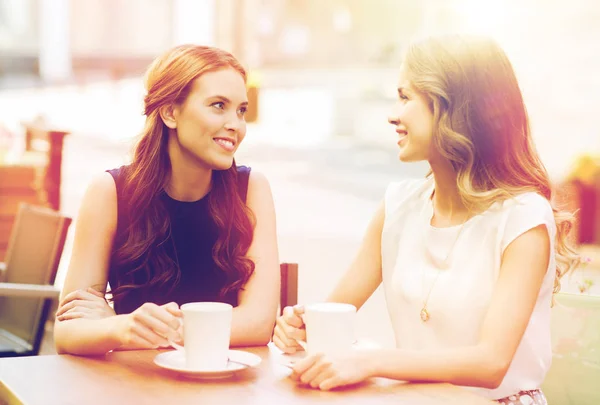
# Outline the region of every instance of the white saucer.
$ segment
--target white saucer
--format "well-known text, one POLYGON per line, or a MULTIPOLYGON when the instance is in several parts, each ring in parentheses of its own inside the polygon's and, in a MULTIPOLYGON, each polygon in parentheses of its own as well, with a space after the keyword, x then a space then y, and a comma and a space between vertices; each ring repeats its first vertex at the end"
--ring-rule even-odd
POLYGON ((243 370, 249 367, 255 367, 261 363, 262 359, 258 356, 252 353, 238 350, 229 350, 229 360, 227 365, 223 369, 211 370, 197 370, 186 368, 185 353, 180 350, 174 350, 159 354, 154 359, 154 363, 160 367, 181 373, 189 377, 200 378, 225 378, 234 374, 235 372, 243 370))
MULTIPOLYGON (((297 361, 304 358, 308 355, 304 350, 300 350, 292 354, 285 353, 275 346, 276 345, 272 341, 268 345, 269 349, 275 353, 280 359, 279 363, 285 367, 292 368, 297 361)), ((381 348, 381 345, 373 341, 365 339, 357 339, 353 344, 352 348, 355 350, 371 350, 381 348)))

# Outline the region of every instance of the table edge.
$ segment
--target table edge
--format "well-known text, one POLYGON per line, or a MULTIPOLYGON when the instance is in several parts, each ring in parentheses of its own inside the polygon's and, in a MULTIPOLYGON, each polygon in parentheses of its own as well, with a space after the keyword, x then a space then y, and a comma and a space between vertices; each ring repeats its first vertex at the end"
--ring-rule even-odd
POLYGON ((0 380, 0 404, 5 405, 22 405, 26 404, 3 382, 5 381, 0 380))

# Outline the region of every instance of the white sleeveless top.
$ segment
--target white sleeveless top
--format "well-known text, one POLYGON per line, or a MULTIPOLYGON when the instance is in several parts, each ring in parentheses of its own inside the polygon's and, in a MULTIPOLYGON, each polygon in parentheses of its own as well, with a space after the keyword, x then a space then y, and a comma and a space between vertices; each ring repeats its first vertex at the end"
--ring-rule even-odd
POLYGON ((518 236, 542 223, 547 226, 551 242, 551 254, 549 264, 532 316, 506 375, 497 389, 468 388, 490 399, 499 399, 521 391, 539 388, 551 364, 550 312, 556 265, 554 251, 555 223, 551 206, 543 196, 530 192, 491 206, 488 210, 468 220, 461 231, 461 225, 438 229, 430 225, 433 210, 431 198, 434 187, 433 178, 419 180, 407 180, 389 185, 385 197, 385 218, 382 236, 382 273, 386 301, 398 348, 414 350, 442 349, 476 344, 498 275, 504 249, 518 236), (431 290, 427 306, 431 318, 426 322, 421 321, 420 314, 425 299, 431 290), (446 266, 441 265, 454 245, 446 266))

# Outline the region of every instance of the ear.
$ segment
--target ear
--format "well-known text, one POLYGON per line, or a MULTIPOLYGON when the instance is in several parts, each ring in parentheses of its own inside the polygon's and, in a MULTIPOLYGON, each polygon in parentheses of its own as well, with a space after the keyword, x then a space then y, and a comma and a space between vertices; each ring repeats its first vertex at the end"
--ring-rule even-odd
POLYGON ((162 120, 167 127, 171 129, 176 129, 177 125, 176 117, 176 113, 174 105, 170 104, 160 107, 159 109, 159 113, 162 120))

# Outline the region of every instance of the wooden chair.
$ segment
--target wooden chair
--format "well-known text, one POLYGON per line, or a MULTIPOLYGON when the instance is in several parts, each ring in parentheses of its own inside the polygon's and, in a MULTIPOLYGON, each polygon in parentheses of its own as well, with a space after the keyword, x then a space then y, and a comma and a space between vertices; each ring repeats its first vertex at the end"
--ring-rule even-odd
POLYGON ((61 172, 64 138, 70 132, 53 128, 49 128, 42 118, 34 121, 25 121, 21 123, 25 129, 25 147, 28 154, 33 152, 43 154, 45 158, 43 185, 47 201, 50 207, 55 210, 60 210, 60 204, 61 172))
POLYGON ((280 309, 279 313, 282 314, 283 309, 287 306, 292 306, 298 304, 298 264, 294 263, 283 263, 280 265, 281 277, 280 304, 280 309))
POLYGON ((67 232, 71 219, 63 216, 57 212, 48 208, 21 204, 10 236, 5 263, 0 264, 0 318, 0 357, 10 357, 34 355, 38 354, 43 336, 44 328, 53 300, 58 298, 60 290, 54 287, 54 283, 67 232))
POLYGON ((600 296, 581 294, 557 293, 556 298, 556 303, 552 310, 551 330, 553 359, 551 367, 541 387, 547 398, 549 404, 572 405, 595 405, 600 404, 600 391, 598 387, 600 380, 600 296))
POLYGON ((40 186, 43 178, 42 170, 39 167, 30 165, 0 165, 0 263, 5 260, 10 234, 14 224, 19 208, 20 203, 26 203, 34 205, 45 205, 46 201, 45 193, 40 186))

